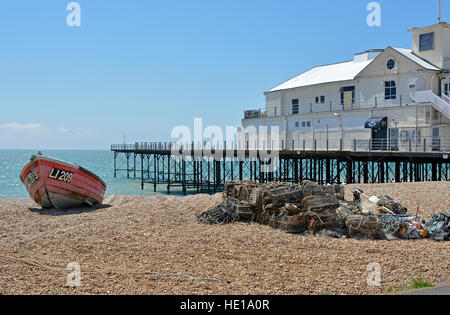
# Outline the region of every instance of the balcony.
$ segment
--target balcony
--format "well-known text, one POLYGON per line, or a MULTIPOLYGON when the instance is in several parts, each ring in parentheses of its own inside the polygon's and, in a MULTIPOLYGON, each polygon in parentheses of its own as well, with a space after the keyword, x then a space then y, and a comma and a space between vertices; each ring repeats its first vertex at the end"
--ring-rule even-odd
POLYGON ((248 110, 244 112, 244 119, 254 119, 263 118, 267 117, 267 112, 259 110, 248 110))
MULTIPOLYGON (((415 106, 415 102, 408 93, 408 95, 396 95, 395 99, 386 100, 384 96, 373 97, 363 101, 354 101, 350 104, 345 104, 339 99, 328 99, 323 103, 308 102, 308 103, 300 101, 299 110, 298 115, 313 113, 321 113, 343 111, 361 110, 368 109, 387 108, 407 106, 415 106)), ((244 115, 245 119, 254 119, 268 117, 267 111, 257 110, 247 110, 244 115)), ((289 115, 294 115, 292 111, 292 105, 284 105, 286 111, 280 115, 284 116, 289 115)))

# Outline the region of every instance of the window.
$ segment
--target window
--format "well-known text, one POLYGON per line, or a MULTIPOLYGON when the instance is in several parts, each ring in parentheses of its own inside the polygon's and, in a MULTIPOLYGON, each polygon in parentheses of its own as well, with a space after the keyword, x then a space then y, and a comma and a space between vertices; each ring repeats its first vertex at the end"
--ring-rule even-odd
POLYGON ((394 100, 397 98, 396 89, 396 85, 395 81, 386 81, 385 84, 385 100, 394 100))
POLYGON ((316 104, 320 104, 318 103, 324 104, 325 102, 325 96, 319 96, 321 97, 317 96, 315 100, 316 104))
POLYGON ((449 84, 447 83, 445 83, 444 88, 444 93, 445 95, 450 96, 449 91, 449 84))
POLYGON ((410 142, 417 143, 415 142, 419 143, 421 140, 421 131, 417 129, 417 133, 415 130, 403 130, 400 135, 401 141, 402 143, 406 144, 410 142))
POLYGON ((389 128, 390 140, 390 150, 394 151, 398 151, 399 149, 399 129, 397 128, 391 128, 390 130, 389 128))
POLYGON ((299 128, 300 124, 299 122, 296 122, 295 125, 296 128, 299 128))
POLYGON ((304 121, 302 121, 302 127, 305 128, 306 126, 306 122, 304 121))
POLYGON ((433 32, 431 33, 421 34, 419 37, 419 52, 432 50, 434 49, 434 34, 433 32))
POLYGON ((319 97, 316 97, 315 102, 317 105, 319 102, 319 97))
POLYGON ((307 126, 308 128, 311 127, 311 122, 309 121, 307 121, 307 126))
POLYGON ((394 69, 395 65, 395 63, 394 59, 389 59, 387 63, 387 68, 390 70, 394 69))
POLYGON ((293 99, 292 102, 292 109, 293 115, 299 114, 299 99, 293 99))

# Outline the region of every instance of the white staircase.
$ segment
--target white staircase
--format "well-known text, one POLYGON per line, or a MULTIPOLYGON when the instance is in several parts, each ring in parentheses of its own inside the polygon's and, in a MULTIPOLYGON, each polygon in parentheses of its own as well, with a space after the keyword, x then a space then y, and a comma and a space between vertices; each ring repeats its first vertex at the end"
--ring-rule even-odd
POLYGON ((426 90, 428 91, 416 91, 415 94, 415 98, 416 104, 421 105, 430 105, 440 112, 446 117, 450 120, 450 98, 447 96, 443 94, 443 98, 442 98, 435 94, 430 90, 426 90))

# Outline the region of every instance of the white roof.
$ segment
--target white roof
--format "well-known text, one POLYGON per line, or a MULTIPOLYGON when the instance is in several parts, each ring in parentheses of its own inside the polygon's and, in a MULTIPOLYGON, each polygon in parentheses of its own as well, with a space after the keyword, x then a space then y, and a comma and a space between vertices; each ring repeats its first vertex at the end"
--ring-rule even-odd
MULTIPOLYGON (((354 80, 356 76, 370 64, 370 63, 377 58, 369 60, 357 62, 353 61, 346 62, 322 66, 316 67, 279 85, 272 89, 266 92, 267 93, 284 90, 316 85, 320 84, 354 80)), ((438 71, 439 69, 421 58, 413 54, 411 49, 398 48, 390 47, 404 56, 426 69, 438 71)))
POLYGON ((270 92, 315 85, 326 83, 354 80, 355 76, 361 72, 365 68, 374 60, 372 60, 357 62, 352 61, 316 67, 306 72, 283 83, 268 91, 270 92))
POLYGON ((424 68, 430 70, 442 70, 436 67, 419 57, 414 54, 413 53, 411 49, 409 49, 390 47, 393 49, 424 68))

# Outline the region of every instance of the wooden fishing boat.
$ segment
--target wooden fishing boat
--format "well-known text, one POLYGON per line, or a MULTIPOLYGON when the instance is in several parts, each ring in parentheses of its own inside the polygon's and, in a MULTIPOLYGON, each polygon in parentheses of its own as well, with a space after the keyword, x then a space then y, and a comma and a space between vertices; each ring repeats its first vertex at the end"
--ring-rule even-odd
POLYGON ((78 165, 50 158, 39 153, 30 158, 30 162, 25 165, 20 174, 20 178, 26 187, 32 199, 43 208, 48 209, 58 209, 63 210, 87 205, 91 206, 102 203, 106 189, 106 184, 96 175, 78 165))

